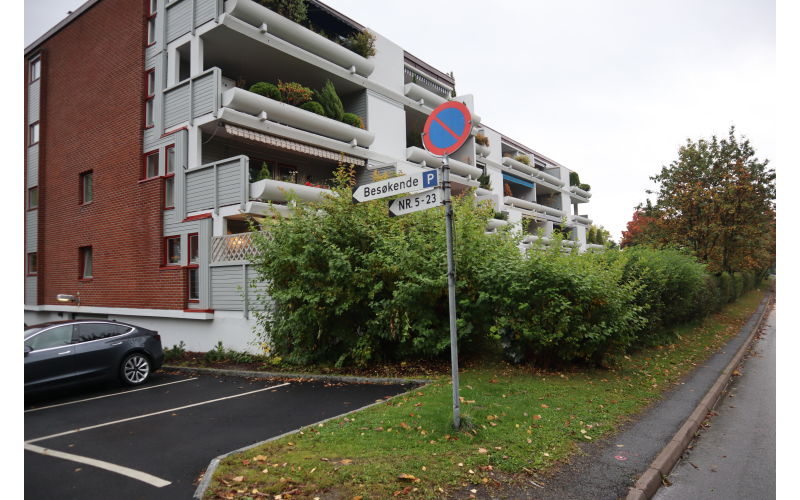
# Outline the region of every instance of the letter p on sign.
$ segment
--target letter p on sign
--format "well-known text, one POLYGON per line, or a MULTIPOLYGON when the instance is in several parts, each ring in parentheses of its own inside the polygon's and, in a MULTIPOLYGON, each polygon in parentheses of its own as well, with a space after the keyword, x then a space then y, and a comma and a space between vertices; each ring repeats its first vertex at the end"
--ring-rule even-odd
POLYGON ((423 188, 435 187, 438 183, 438 170, 431 170, 433 171, 423 172, 423 188))

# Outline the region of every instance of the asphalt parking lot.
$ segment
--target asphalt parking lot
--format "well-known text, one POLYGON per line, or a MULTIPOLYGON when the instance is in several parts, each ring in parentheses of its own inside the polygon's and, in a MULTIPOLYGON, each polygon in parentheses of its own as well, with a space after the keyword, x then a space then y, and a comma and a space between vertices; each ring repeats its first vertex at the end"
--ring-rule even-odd
POLYGON ((24 424, 25 445, 24 488, 26 498, 95 499, 162 499, 191 498, 199 478, 213 457, 352 410, 409 390, 413 385, 358 384, 268 379, 256 380, 234 377, 194 376, 181 373, 156 372, 145 386, 131 389, 111 385, 26 397, 24 424))

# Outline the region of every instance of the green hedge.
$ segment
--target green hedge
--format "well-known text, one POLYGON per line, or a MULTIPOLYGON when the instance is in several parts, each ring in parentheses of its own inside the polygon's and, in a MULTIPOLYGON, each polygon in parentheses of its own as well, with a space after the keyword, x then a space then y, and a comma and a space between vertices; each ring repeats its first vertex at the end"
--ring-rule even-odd
MULTIPOLYGON (((254 241, 259 251, 253 261, 265 290, 257 317, 263 339, 284 360, 300 364, 323 363, 367 365, 374 362, 410 359, 446 359, 449 354, 448 306, 443 211, 441 207, 398 217, 389 217, 384 202, 352 204, 350 187, 355 169, 337 170, 337 195, 317 204, 297 205, 291 218, 264 218, 269 237, 257 232, 254 241)), ((536 247, 524 254, 519 251, 520 237, 507 229, 486 235, 486 221, 494 215, 491 207, 475 208, 471 197, 455 199, 459 352, 467 357, 501 353, 515 362, 600 364, 637 346, 669 342, 673 326, 710 314, 757 284, 753 273, 712 276, 695 259, 676 250, 657 250, 640 247, 596 253, 562 253, 557 237, 550 249, 536 247)))

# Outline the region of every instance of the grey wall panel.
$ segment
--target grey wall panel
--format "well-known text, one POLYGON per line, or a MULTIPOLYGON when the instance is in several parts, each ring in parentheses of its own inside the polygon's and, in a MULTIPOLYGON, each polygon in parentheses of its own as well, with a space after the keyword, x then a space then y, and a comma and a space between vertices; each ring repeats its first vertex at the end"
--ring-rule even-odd
POLYGON ((39 120, 40 112, 40 85, 41 79, 30 84, 28 91, 28 124, 33 123, 39 120))
POLYGON ((209 209, 214 207, 214 172, 212 168, 207 168, 196 172, 190 171, 186 172, 186 211, 191 212, 201 210, 209 209))
POLYGON ((27 187, 38 186, 39 149, 39 145, 38 144, 28 148, 27 167, 27 187))
POLYGON ((217 89, 216 82, 216 74, 212 72, 194 80, 193 88, 194 108, 194 117, 198 117, 216 111, 217 99, 216 93, 217 89))
POLYGON ((38 231, 38 211, 31 211, 29 212, 25 212, 25 224, 26 228, 25 241, 25 246, 26 252, 33 252, 37 251, 38 231))
POLYGON ((264 310, 264 301, 269 300, 266 294, 266 282, 262 282, 258 280, 258 274, 254 267, 250 265, 247 266, 248 290, 248 310, 264 310))
POLYGON ((182 0, 177 2, 173 2, 166 10, 167 27, 166 31, 167 43, 190 31, 191 27, 192 0, 182 0))
POLYGON ((168 91, 164 95, 163 103, 165 108, 164 115, 164 127, 167 128, 189 120, 190 107, 189 92, 189 85, 186 84, 168 91))
POLYGON ((217 14, 217 0, 196 0, 195 13, 195 26, 199 26, 210 20, 214 19, 217 14))
POLYGON ((27 305, 35 305, 37 302, 36 296, 37 288, 37 276, 26 276, 25 280, 24 303, 27 305))
POLYGON ((243 310, 244 306, 244 283, 243 266, 239 265, 232 266, 216 266, 210 268, 211 273, 211 308, 217 310, 243 310))
POLYGON ((144 152, 148 152, 153 150, 157 148, 160 137, 160 135, 157 130, 157 127, 152 127, 144 130, 143 136, 144 152))

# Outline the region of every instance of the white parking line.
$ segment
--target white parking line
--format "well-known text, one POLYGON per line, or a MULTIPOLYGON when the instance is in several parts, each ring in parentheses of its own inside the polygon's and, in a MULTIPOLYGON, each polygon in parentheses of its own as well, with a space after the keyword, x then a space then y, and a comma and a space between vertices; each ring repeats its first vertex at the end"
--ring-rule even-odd
POLYGON ((26 443, 24 447, 26 450, 44 455, 63 459, 96 467, 126 476, 146 483, 159 488, 171 484, 171 482, 150 474, 96 459, 76 455, 46 448, 26 443))
POLYGON ((289 383, 285 383, 277 385, 247 392, 183 406, 142 415, 104 423, 83 428, 79 428, 59 433, 41 437, 25 441, 25 444, 41 441, 85 431, 116 424, 140 419, 161 414, 178 411, 189 408, 231 399, 245 396, 289 385, 289 383))
POLYGON ((199 377, 194 377, 192 378, 166 383, 137 389, 129 390, 111 394, 64 403, 42 407, 25 410, 25 413, 43 410, 67 405, 90 401, 109 397, 127 394, 140 391, 152 389, 169 385, 195 380, 199 377))

